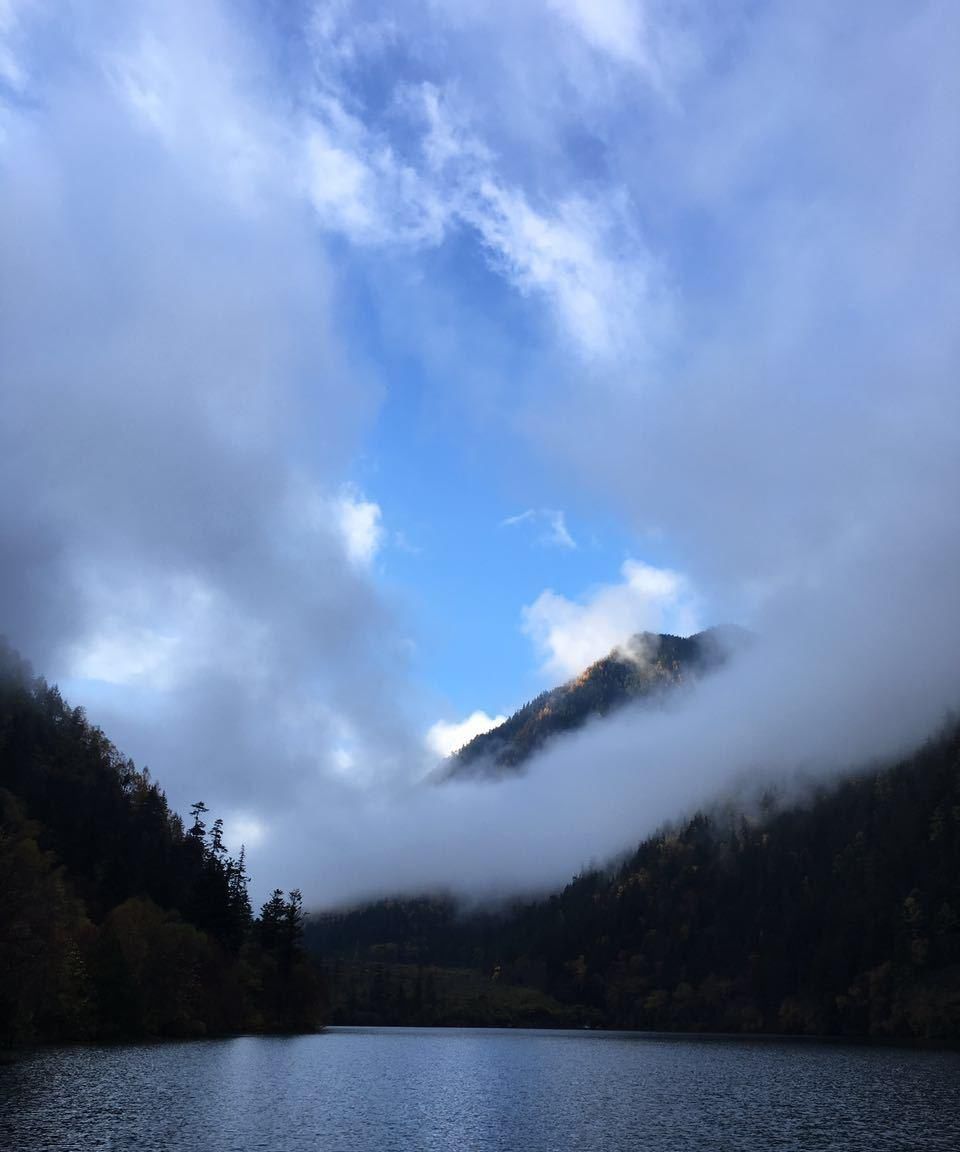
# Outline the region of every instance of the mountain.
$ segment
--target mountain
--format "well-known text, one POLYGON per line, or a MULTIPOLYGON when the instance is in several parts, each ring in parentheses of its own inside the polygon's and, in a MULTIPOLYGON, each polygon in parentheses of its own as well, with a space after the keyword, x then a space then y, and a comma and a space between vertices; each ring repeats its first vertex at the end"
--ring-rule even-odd
POLYGON ((659 694, 718 667, 746 634, 734 628, 709 629, 686 638, 648 633, 637 634, 625 645, 589 666, 581 675, 536 697, 495 728, 477 736, 450 757, 443 767, 445 777, 496 776, 518 770, 526 760, 556 735, 579 728, 593 717, 603 716, 632 701, 644 699, 654 702, 659 694))
POLYGON ((816 1034, 960 1044, 960 726, 954 726, 901 763, 852 775, 783 806, 768 797, 760 809, 710 808, 645 840, 629 858, 609 868, 587 871, 549 898, 478 910, 463 909, 450 899, 392 900, 308 919, 307 942, 327 963, 333 1020, 344 1023, 578 1023, 626 1029, 816 1034), (524 1002, 510 1001, 509 990, 528 994, 524 1002))

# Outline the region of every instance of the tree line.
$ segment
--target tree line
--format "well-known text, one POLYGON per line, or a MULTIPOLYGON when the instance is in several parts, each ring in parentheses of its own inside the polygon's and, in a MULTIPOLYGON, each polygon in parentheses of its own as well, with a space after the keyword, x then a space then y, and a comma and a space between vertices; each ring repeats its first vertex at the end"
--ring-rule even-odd
POLYGON ((355 977, 343 995, 352 969, 381 965, 401 973, 411 965, 472 969, 492 990, 505 985, 536 990, 584 1022, 612 1028, 836 1035, 960 1043, 960 728, 955 725, 902 763, 817 787, 790 804, 768 796, 758 807, 719 806, 661 831, 612 868, 586 871, 549 898, 478 911, 463 910, 449 897, 390 900, 314 918, 308 928, 308 943, 336 974, 330 995, 346 1023, 345 1002, 365 1021, 413 1022, 410 1001, 395 997, 383 1011, 355 977))
POLYGON ((311 1030, 321 1022, 324 1002, 322 980, 303 947, 304 916, 301 893, 276 891, 255 916, 251 907, 244 849, 233 857, 223 840, 223 822, 198 801, 186 828, 146 769, 141 771, 52 686, 37 678, 8 647, 0 647, 0 973, 0 1044, 34 1041, 206 1035, 246 1031, 311 1030))

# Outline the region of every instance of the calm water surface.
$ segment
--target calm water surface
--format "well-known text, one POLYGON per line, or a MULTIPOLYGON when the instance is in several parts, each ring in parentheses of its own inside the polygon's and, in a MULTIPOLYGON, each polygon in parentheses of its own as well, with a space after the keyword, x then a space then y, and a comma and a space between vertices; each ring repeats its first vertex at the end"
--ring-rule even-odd
POLYGON ((63 1048, 32 1051, 0 1070, 0 1148, 26 1152, 108 1149, 240 1152, 475 1150, 514 1152, 727 1149, 960 1150, 960 1054, 803 1043, 528 1031, 334 1029, 312 1037, 256 1038, 104 1048, 63 1048))

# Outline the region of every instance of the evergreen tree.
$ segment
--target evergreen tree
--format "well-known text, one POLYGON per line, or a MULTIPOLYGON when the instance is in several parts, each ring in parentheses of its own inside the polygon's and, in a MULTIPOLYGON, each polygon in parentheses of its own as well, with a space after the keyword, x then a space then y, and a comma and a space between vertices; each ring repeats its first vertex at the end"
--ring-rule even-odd
POLYGON ((209 810, 203 801, 198 801, 191 806, 190 812, 192 819, 192 824, 188 834, 195 842, 201 845, 205 844, 206 825, 202 818, 209 810))

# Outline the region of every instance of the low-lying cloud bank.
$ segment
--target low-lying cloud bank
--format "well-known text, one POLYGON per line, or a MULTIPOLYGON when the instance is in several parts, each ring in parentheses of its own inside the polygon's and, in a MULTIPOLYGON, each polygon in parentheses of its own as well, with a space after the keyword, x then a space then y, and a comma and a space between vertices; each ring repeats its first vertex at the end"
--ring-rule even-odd
POLYGON ((852 770, 887 763, 910 752, 960 710, 960 656, 937 620, 920 636, 916 619, 877 616, 851 622, 844 603, 834 609, 814 596, 805 605, 792 601, 793 625, 777 635, 757 638, 723 668, 655 710, 633 706, 558 740, 531 761, 525 774, 493 783, 451 781, 440 786, 404 790, 317 813, 309 843, 295 838, 288 846, 290 862, 317 861, 308 888, 317 904, 335 904, 377 894, 441 889, 480 897, 541 890, 562 884, 585 865, 606 862, 664 823, 720 800, 739 797, 749 805, 762 789, 773 787, 783 798, 803 800, 810 783, 833 779, 852 770))

